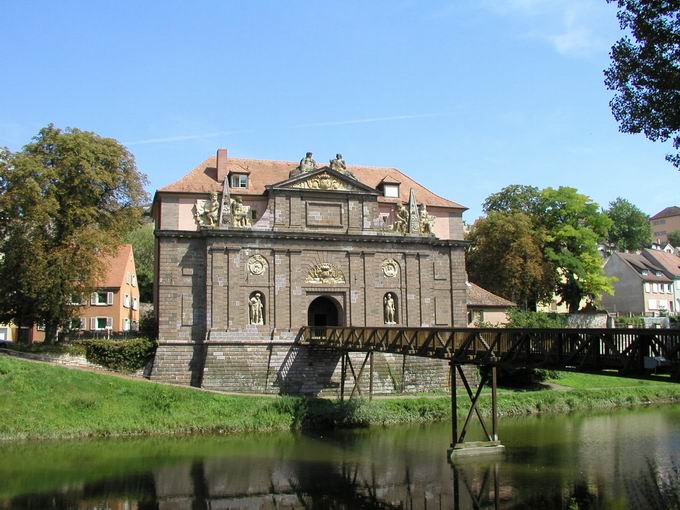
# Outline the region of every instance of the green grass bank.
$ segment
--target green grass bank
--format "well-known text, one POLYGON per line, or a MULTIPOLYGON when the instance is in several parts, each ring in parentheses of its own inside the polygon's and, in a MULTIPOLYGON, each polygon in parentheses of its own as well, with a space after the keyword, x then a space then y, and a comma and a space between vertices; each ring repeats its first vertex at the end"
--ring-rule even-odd
MULTIPOLYGON (((300 397, 230 396, 76 370, 0 356, 0 440, 34 439, 235 432, 296 430, 432 422, 450 417, 450 401, 447 395, 403 398, 377 398, 370 402, 357 400, 343 403, 326 399, 311 399, 300 397)), ((499 397, 499 413, 505 416, 541 413, 565 413, 580 410, 598 410, 654 403, 680 402, 680 384, 585 374, 564 373, 556 382, 561 388, 532 391, 501 390, 499 397)), ((487 394, 480 403, 483 414, 490 411, 490 401, 487 394)))

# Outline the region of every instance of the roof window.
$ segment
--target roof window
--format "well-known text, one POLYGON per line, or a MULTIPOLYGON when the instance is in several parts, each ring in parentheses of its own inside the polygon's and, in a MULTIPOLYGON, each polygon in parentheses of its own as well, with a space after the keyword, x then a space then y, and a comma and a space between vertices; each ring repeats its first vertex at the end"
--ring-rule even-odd
POLYGON ((230 184, 231 188, 248 188, 248 174, 239 174, 235 173, 230 175, 230 184))
POLYGON ((386 183, 384 184, 383 185, 383 192, 385 197, 390 198, 399 198, 399 185, 397 184, 390 184, 386 183))

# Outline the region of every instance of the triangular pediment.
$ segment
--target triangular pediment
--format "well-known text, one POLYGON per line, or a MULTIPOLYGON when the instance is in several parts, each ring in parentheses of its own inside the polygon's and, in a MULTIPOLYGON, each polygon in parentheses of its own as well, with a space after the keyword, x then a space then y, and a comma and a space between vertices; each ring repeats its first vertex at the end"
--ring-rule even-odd
POLYGON ((311 172, 305 172, 278 183, 271 186, 271 190, 293 190, 297 191, 304 190, 315 191, 355 193, 378 195, 377 190, 364 184, 352 177, 327 167, 323 167, 311 172))

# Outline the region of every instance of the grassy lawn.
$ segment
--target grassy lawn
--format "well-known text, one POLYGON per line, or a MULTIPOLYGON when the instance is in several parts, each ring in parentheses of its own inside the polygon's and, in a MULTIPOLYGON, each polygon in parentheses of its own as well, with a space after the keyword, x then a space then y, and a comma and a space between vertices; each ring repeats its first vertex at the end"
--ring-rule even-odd
MULTIPOLYGON (((447 419, 450 415, 450 398, 446 395, 410 398, 382 398, 371 401, 359 400, 340 402, 334 400, 294 397, 231 396, 83 371, 0 356, 0 440, 39 438, 59 438, 204 433, 314 429, 333 427, 357 427, 403 423, 423 423, 447 419)), ((549 412, 562 413, 578 410, 600 410, 621 406, 680 401, 680 384, 630 380, 596 375, 570 373, 557 380, 560 384, 573 386, 573 391, 503 391, 499 396, 499 415, 523 415, 549 412), (628 386, 615 386, 619 382, 628 386)), ((489 414, 490 400, 486 394, 479 403, 482 413, 489 414)), ((467 403, 460 398, 460 411, 465 413, 467 403)))
POLYGON ((550 379, 548 382, 575 389, 582 390, 587 390, 613 388, 629 388, 645 386, 653 386, 678 384, 670 381, 666 381, 655 379, 638 379, 618 376, 614 371, 608 375, 580 373, 561 371, 558 379, 550 379))

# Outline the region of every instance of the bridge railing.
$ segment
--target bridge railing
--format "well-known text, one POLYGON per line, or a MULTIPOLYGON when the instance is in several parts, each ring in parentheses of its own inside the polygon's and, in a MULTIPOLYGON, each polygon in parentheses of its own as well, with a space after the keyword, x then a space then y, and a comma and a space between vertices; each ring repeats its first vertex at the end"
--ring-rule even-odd
POLYGON ((659 358, 659 363, 680 367, 680 329, 577 329, 433 328, 383 327, 302 327, 299 337, 300 343, 354 351, 378 351, 453 360, 460 363, 529 365, 552 366, 586 366, 595 368, 642 369, 646 358, 659 358))

